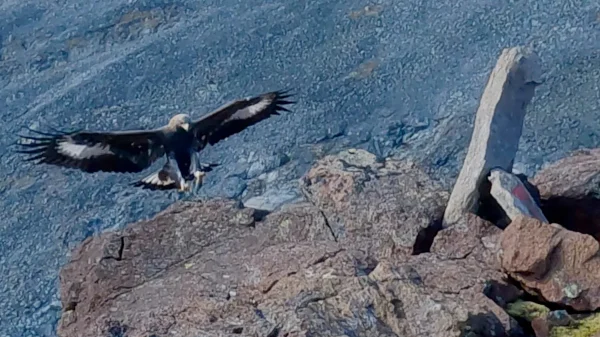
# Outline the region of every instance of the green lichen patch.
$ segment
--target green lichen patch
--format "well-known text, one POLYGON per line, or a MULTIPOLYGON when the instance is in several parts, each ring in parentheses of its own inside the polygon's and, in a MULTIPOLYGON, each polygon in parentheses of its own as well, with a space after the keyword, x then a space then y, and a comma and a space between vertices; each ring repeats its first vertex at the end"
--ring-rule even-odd
POLYGON ((565 326, 553 327, 550 333, 550 337, 593 337, 600 333, 600 313, 597 313, 577 321, 569 326, 565 326))
POLYGON ((522 318, 530 322, 534 319, 540 317, 546 317, 550 310, 546 307, 540 304, 534 302, 528 301, 518 300, 514 302, 507 305, 507 311, 510 316, 522 318))

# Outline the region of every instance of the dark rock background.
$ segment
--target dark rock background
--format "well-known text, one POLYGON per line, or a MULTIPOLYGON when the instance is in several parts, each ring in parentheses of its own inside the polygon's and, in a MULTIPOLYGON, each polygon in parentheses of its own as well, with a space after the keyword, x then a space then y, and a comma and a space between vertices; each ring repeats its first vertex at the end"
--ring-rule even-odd
POLYGON ((393 154, 416 158, 450 186, 465 153, 478 100, 501 48, 532 43, 544 63, 544 84, 538 88, 527 117, 517 168, 531 175, 545 162, 556 160, 575 148, 599 146, 600 74, 600 3, 593 1, 539 1, 519 4, 512 1, 402 1, 284 2, 251 0, 241 1, 58 1, 4 0, 0 5, 0 118, 0 187, 2 216, 0 230, 0 336, 53 336, 60 309, 57 291, 57 270, 66 260, 71 248, 89 235, 152 216, 180 197, 175 193, 152 193, 127 187, 138 175, 83 174, 54 168, 24 166, 9 148, 21 126, 44 127, 48 125, 96 129, 154 127, 163 124, 178 110, 198 116, 233 99, 279 88, 294 88, 298 103, 291 113, 271 119, 203 152, 207 161, 222 164, 208 178, 200 196, 238 197, 245 200, 265 194, 270 208, 299 196, 296 179, 319 157, 345 147, 360 147, 382 156, 393 154))

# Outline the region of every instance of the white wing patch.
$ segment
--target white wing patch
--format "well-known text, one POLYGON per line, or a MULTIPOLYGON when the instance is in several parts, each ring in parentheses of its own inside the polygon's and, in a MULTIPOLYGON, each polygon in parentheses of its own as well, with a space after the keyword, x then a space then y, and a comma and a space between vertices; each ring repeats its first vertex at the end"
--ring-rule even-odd
POLYGON ((79 144, 75 144, 67 142, 60 142, 58 145, 58 151, 63 154, 70 157, 77 159, 83 159, 95 157, 103 155, 112 155, 112 153, 107 146, 99 145, 90 146, 79 144))
POLYGON ((232 115, 230 119, 242 119, 249 118, 255 115, 265 109, 272 101, 271 99, 264 99, 253 105, 247 107, 239 111, 232 115))
POLYGON ((170 185, 174 184, 179 187, 185 185, 186 185, 185 180, 182 176, 180 172, 176 161, 168 162, 164 167, 140 180, 140 182, 146 184, 150 185, 166 187, 170 185))
POLYGON ((164 180, 161 180, 161 178, 159 175, 159 171, 148 176, 141 180, 143 182, 147 184, 150 184, 158 186, 166 186, 174 183, 174 181, 168 176, 166 176, 164 180))

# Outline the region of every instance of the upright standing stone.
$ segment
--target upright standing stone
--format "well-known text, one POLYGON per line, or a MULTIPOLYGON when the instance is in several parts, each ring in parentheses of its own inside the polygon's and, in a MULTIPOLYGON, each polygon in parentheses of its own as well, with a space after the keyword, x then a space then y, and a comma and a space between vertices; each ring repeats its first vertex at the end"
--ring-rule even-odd
POLYGON ((474 125, 473 133, 466 158, 449 200, 444 216, 444 227, 448 227, 458 221, 464 212, 476 212, 479 198, 479 186, 492 168, 501 168, 510 173, 517 150, 527 106, 532 99, 536 85, 541 83, 541 69, 539 56, 523 47, 516 47, 503 50, 491 74, 484 92, 481 98, 474 125))

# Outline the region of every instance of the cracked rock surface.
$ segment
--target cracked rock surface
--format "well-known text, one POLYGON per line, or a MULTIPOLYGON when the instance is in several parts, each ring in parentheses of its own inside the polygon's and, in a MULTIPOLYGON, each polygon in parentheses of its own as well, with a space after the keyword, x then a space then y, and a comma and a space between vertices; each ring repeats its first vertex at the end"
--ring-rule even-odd
POLYGON ((399 233, 410 232, 414 238, 432 216, 423 207, 435 205, 448 194, 411 162, 395 161, 375 162, 368 152, 352 150, 320 160, 299 183, 310 190, 310 200, 293 203, 271 213, 244 207, 234 201, 215 199, 203 202, 179 201, 152 219, 130 224, 122 231, 110 232, 88 239, 73 252, 71 260, 60 272, 63 311, 58 330, 59 336, 119 336, 138 337, 178 335, 183 337, 214 336, 366 336, 407 337, 522 336, 521 326, 497 303, 502 295, 489 295, 505 282, 497 261, 499 229, 478 218, 465 218, 464 228, 470 229, 460 234, 461 226, 441 231, 431 251, 411 256, 412 242, 399 233), (372 197, 385 181, 387 188, 374 203, 358 201, 372 197), (411 188, 419 190, 419 199, 408 193, 411 188), (319 185, 324 179, 331 183, 319 185))
POLYGON ((308 200, 324 213, 334 237, 340 242, 361 246, 366 239, 377 237, 376 241, 369 242, 366 246, 380 254, 390 256, 397 254, 404 256, 412 254, 415 250, 420 252, 430 245, 422 236, 429 230, 435 230, 442 216, 449 194, 438 182, 434 181, 420 168, 409 160, 401 161, 390 159, 379 161, 374 154, 363 150, 347 150, 335 155, 327 156, 315 164, 301 179, 301 189, 308 200))

